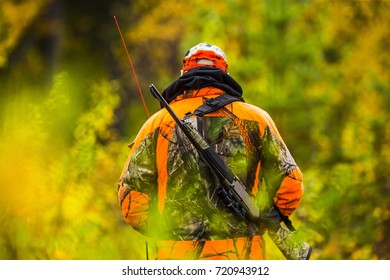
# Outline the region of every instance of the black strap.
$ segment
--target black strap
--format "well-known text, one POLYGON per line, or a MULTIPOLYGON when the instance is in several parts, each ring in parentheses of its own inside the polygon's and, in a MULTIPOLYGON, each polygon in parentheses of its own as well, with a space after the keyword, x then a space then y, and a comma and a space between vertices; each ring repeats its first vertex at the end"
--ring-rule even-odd
POLYGON ((290 220, 288 216, 283 215, 280 210, 275 204, 274 207, 277 211, 281 219, 290 231, 294 232, 295 231, 296 231, 295 227, 292 225, 292 221, 290 220))
POLYGON ((212 113, 213 112, 233 102, 238 101, 242 101, 242 99, 237 97, 232 96, 228 94, 223 94, 215 98, 207 99, 206 99, 205 103, 197 108, 194 112, 194 116, 202 117, 206 114, 212 113))

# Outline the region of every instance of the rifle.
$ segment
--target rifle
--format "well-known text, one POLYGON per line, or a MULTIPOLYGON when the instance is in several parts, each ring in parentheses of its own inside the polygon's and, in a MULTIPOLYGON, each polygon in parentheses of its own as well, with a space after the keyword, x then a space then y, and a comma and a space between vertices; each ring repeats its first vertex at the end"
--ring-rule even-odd
POLYGON ((211 171, 217 178, 220 184, 218 188, 217 193, 227 208, 237 215, 238 217, 247 221, 250 227, 255 227, 262 222, 268 226, 268 234, 287 259, 298 260, 309 260, 312 248, 307 242, 302 242, 296 238, 295 230, 291 231, 280 224, 279 219, 280 216, 287 226, 293 229, 291 222, 287 217, 283 217, 276 206, 267 213, 261 213, 259 209, 254 202, 239 179, 228 167, 197 130, 185 119, 184 121, 180 120, 164 98, 152 83, 149 87, 153 96, 160 101, 161 105, 166 109, 197 151, 202 161, 211 171))

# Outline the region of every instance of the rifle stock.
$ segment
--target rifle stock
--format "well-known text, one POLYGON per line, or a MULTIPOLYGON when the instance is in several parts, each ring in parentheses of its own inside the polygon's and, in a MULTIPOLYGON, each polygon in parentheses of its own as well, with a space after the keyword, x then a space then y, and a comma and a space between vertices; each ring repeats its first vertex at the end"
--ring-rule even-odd
MULTIPOLYGON (((168 112, 192 144, 196 149, 202 161, 209 167, 211 171, 218 179, 221 185, 219 192, 220 196, 227 207, 235 213, 239 217, 246 220, 249 224, 253 224, 257 227, 262 222, 266 221, 265 216, 256 205, 237 176, 233 173, 194 127, 188 122, 183 121, 178 117, 161 94, 152 83, 149 87, 151 92, 156 99, 158 99, 163 106, 168 112)), ((281 251, 287 259, 301 260, 310 258, 311 250, 311 246, 305 242, 298 241, 295 233, 277 223, 273 231, 268 231, 270 237, 281 251)), ((290 225, 291 222, 285 217, 290 225)))

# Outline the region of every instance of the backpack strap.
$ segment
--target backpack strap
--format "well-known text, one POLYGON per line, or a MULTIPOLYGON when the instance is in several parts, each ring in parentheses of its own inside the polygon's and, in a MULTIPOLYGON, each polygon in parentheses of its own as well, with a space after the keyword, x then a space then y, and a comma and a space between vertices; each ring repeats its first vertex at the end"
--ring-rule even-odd
POLYGON ((242 98, 235 97, 231 95, 227 94, 223 94, 215 98, 205 99, 205 103, 200 106, 194 111, 193 115, 200 117, 202 117, 206 114, 212 113, 213 112, 233 102, 238 101, 243 101, 242 98))

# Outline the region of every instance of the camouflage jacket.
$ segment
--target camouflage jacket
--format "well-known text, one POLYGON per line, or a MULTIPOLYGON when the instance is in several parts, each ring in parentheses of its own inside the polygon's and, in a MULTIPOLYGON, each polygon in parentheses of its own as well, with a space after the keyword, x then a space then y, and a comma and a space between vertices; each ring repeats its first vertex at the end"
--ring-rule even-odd
MULTIPOLYGON (((217 184, 215 179, 199 158, 197 152, 168 113, 164 110, 160 110, 145 123, 136 138, 132 146, 118 185, 118 196, 124 219, 136 230, 146 235, 165 240, 197 241, 202 240, 218 240, 230 238, 249 237, 250 233, 246 223, 227 211, 215 193, 217 184)), ((244 102, 235 102, 201 118, 195 117, 191 118, 192 123, 239 178, 261 210, 266 211, 275 203, 284 215, 289 216, 299 204, 303 192, 302 175, 281 137, 272 119, 264 110, 244 102)), ((213 98, 223 93, 220 89, 212 87, 189 91, 178 97, 169 104, 181 119, 187 112, 192 112, 203 103, 206 98, 213 98)))

